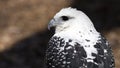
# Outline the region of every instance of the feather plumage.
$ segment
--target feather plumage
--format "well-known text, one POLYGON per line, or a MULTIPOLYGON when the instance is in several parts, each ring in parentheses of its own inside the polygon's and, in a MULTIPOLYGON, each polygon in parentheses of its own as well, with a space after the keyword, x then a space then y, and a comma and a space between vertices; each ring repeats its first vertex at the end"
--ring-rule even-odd
POLYGON ((54 17, 49 24, 48 28, 53 27, 55 27, 55 33, 51 39, 50 39, 46 53, 47 68, 114 68, 114 61, 112 51, 108 43, 100 33, 96 31, 96 30, 90 19, 89 19, 87 15, 86 15, 81 11, 75 10, 77 9, 69 8, 64 8, 54 16, 54 17))

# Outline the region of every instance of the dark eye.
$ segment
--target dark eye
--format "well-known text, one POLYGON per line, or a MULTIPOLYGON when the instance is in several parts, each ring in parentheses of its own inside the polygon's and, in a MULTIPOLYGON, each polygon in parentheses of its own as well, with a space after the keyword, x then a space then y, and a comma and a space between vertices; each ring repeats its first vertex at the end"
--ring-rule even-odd
POLYGON ((63 18, 61 19, 65 21, 69 20, 69 17, 65 16, 60 17, 63 18))

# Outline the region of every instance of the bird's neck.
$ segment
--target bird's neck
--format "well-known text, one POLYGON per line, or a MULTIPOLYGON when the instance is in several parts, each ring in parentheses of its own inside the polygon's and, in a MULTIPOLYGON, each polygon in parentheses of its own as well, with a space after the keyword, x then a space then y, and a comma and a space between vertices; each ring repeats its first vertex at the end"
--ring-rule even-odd
POLYGON ((83 34, 90 33, 97 33, 96 29, 92 26, 94 25, 90 26, 83 25, 71 24, 73 25, 69 25, 65 26, 67 25, 64 26, 60 26, 56 27, 55 33, 64 33, 62 32, 71 33, 75 33, 75 34, 79 32, 80 33, 85 33, 83 34))
POLYGON ((74 38, 75 39, 79 39, 77 40, 84 39, 94 39, 98 37, 99 35, 99 33, 93 28, 88 28, 90 29, 86 28, 83 28, 83 29, 79 27, 77 27, 71 26, 73 27, 68 28, 70 27, 60 28, 61 27, 56 28, 56 32, 55 35, 62 37, 64 37, 72 39, 74 38))

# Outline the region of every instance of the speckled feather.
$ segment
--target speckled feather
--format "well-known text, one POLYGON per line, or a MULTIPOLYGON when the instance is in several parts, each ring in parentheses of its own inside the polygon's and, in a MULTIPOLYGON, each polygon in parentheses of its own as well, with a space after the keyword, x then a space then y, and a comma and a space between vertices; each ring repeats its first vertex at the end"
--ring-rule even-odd
MULTIPOLYGON (((101 38, 97 44, 96 42, 96 45, 93 46, 97 49, 98 54, 92 53, 92 56, 96 58, 93 58, 95 59, 87 58, 87 56, 86 52, 83 46, 80 46, 82 45, 78 43, 80 42, 76 42, 70 39, 67 40, 69 41, 65 41, 64 38, 60 38, 60 37, 55 36, 53 37, 52 38, 49 43, 46 56, 47 56, 47 64, 48 68, 114 68, 114 60, 112 54, 111 48, 109 46, 107 41, 106 43, 106 40, 101 37, 101 38), (74 43, 74 45, 71 45, 71 43, 74 43)), ((89 47, 88 47, 89 49, 91 48, 89 47)))
POLYGON ((81 11, 75 10, 77 9, 69 8, 65 8, 63 9, 55 15, 53 20, 50 21, 53 22, 49 24, 50 28, 52 23, 52 27, 56 27, 56 31, 53 37, 50 39, 46 53, 46 64, 47 68, 114 68, 114 61, 112 51, 108 43, 104 37, 99 34, 95 29, 90 19, 81 11), (67 16, 72 20, 65 21, 61 20, 61 16, 67 16))

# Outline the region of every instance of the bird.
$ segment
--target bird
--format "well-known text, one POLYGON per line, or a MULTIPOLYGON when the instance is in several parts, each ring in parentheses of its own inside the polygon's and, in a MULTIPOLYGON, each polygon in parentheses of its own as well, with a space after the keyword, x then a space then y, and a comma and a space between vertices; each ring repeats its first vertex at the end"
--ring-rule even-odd
POLYGON ((115 65, 113 53, 112 49, 109 43, 106 39, 101 33, 96 30, 92 22, 88 16, 83 12, 75 8, 69 7, 67 7, 62 9, 57 13, 56 13, 54 17, 50 21, 48 25, 48 29, 54 28, 55 29, 55 33, 54 34, 50 39, 48 43, 48 45, 46 51, 46 67, 49 68, 115 68, 115 65))

